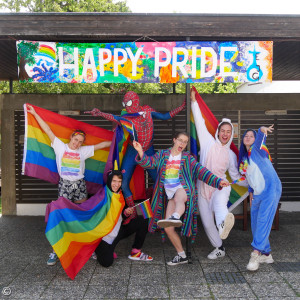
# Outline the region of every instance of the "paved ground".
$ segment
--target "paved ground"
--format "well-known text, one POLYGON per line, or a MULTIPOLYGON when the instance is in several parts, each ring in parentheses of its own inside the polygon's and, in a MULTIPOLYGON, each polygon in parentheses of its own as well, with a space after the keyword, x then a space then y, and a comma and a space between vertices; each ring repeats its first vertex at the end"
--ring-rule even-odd
POLYGON ((271 242, 275 263, 271 265, 262 265, 258 271, 250 273, 246 269, 250 251, 251 231, 243 232, 241 221, 237 221, 236 225, 225 244, 228 256, 215 261, 208 260, 206 256, 212 249, 202 229, 192 249, 193 263, 170 267, 165 262, 172 258, 175 253, 169 243, 161 243, 160 234, 148 235, 144 250, 154 257, 154 261, 149 263, 133 262, 127 259, 131 244, 131 239, 121 242, 116 249, 119 257, 111 268, 106 269, 98 265, 96 261, 90 259, 73 282, 69 279, 58 262, 57 266, 47 267, 46 262, 50 247, 44 235, 45 224, 42 217, 0 217, 0 299, 122 299, 269 299, 295 299, 300 297, 300 213, 280 213, 280 230, 271 232, 271 242))

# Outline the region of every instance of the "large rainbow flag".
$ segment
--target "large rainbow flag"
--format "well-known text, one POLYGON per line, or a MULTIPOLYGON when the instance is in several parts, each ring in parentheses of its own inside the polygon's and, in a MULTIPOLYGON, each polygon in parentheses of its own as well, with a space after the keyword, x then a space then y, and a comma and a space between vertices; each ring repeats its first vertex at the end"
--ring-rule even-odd
MULTIPOLYGON (((195 96, 199 106, 207 128, 211 135, 214 137, 219 123, 211 111, 201 97, 194 86, 192 87, 196 94, 195 96)), ((234 183, 231 187, 231 192, 230 197, 228 203, 229 211, 231 211, 245 199, 248 195, 248 189, 244 187, 240 186, 234 183)), ((192 112, 191 113, 190 131, 191 133, 191 151, 197 158, 199 150, 199 144, 197 141, 197 134, 194 119, 192 112)), ((233 152, 238 156, 238 150, 234 143, 232 142, 230 147, 233 152)), ((227 178, 230 183, 232 181, 227 171, 227 178)))
POLYGON ((104 236, 110 233, 116 224, 124 207, 125 202, 122 194, 117 194, 113 193, 106 187, 101 187, 95 195, 90 198, 80 205, 75 204, 61 196, 58 200, 52 202, 47 205, 46 214, 45 218, 47 223, 46 232, 46 236, 51 245, 61 261, 61 264, 68 276, 73 280, 77 274, 89 259, 104 236))
MULTIPOLYGON (((64 142, 68 142, 71 134, 74 130, 79 129, 83 130, 86 134, 85 145, 93 145, 105 141, 112 141, 111 148, 102 149, 95 151, 95 155, 85 161, 85 178, 87 185, 88 193, 95 194, 105 181, 105 171, 112 167, 112 161, 117 159, 120 166, 128 145, 129 135, 126 130, 119 130, 115 133, 111 131, 76 120, 69 117, 58 114, 42 108, 32 105, 38 113, 49 126, 55 135, 64 142)), ((51 142, 48 136, 41 128, 33 115, 27 112, 26 105, 24 103, 25 123, 24 149, 22 174, 41 179, 58 185, 59 177, 56 163, 54 150, 51 146, 51 142)), ((140 183, 144 180, 144 174, 143 169, 139 166, 134 173, 130 186, 136 200, 145 198, 145 185, 140 183)))

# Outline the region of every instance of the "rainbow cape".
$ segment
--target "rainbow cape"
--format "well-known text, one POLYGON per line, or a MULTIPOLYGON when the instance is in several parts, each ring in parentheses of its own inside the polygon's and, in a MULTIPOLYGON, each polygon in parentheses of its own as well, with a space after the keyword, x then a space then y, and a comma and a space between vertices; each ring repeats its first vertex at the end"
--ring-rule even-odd
MULTIPOLYGON (((64 142, 68 142, 71 134, 74 130, 79 129, 83 130, 86 134, 85 145, 93 145, 105 141, 112 141, 111 147, 95 151, 95 155, 85 161, 85 178, 89 194, 95 194, 105 181, 105 169, 113 168, 112 161, 117 160, 120 166, 123 158, 125 154, 129 139, 129 135, 127 131, 121 129, 114 133, 114 132, 81 122, 66 116, 61 115, 39 107, 32 105, 38 113, 49 126, 55 135, 64 142)), ((25 122, 24 150, 22 170, 22 174, 44 180, 58 185, 59 179, 55 157, 55 153, 51 145, 50 139, 43 131, 32 114, 27 113, 26 104, 24 104, 25 122)), ((136 168, 130 183, 130 187, 135 199, 140 199, 145 198, 145 189, 144 182, 141 184, 144 179, 144 173, 142 168, 136 168)))
MULTIPOLYGON (((211 111, 205 103, 202 98, 199 94, 194 86, 191 88, 193 88, 196 94, 196 99, 200 108, 202 114, 205 121, 206 126, 211 135, 214 137, 219 123, 211 111)), ((244 187, 232 184, 231 188, 231 192, 230 197, 228 203, 229 211, 231 211, 239 204, 248 196, 248 189, 244 187)), ((197 141, 197 134, 194 119, 192 112, 191 113, 190 131, 191 133, 191 153, 197 157, 199 150, 199 144, 197 141)), ((230 148, 238 157, 238 150, 232 141, 230 148)), ((229 182, 232 181, 227 171, 226 175, 229 182)))
POLYGON ((96 194, 80 205, 74 203, 62 197, 57 200, 52 202, 47 205, 45 219, 47 223, 46 232, 46 237, 61 261, 61 264, 68 276, 73 280, 77 274, 89 259, 104 236, 110 233, 115 226, 124 207, 125 202, 122 194, 117 194, 113 193, 106 187, 101 187, 96 194))

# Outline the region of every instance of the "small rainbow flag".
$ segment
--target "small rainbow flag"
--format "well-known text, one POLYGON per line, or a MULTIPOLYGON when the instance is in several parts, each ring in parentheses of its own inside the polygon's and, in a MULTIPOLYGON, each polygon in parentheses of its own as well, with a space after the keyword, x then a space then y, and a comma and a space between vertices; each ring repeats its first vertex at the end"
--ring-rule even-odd
POLYGON ((130 134, 132 135, 134 140, 135 140, 134 129, 133 123, 127 120, 123 119, 121 119, 120 122, 122 125, 129 133, 130 134))
POLYGON ((150 199, 150 198, 142 202, 137 205, 135 205, 139 207, 142 214, 144 218, 145 219, 154 217, 153 216, 153 212, 151 208, 150 199))
POLYGON ((89 259, 97 247, 103 237, 110 233, 115 226, 124 207, 125 202, 122 194, 117 194, 113 193, 107 188, 101 187, 95 195, 79 205, 72 202, 62 197, 55 201, 53 201, 47 205, 45 219, 47 223, 46 232, 46 237, 60 260, 62 266, 69 277, 73 280, 77 274, 89 259))
POLYGON ((266 154, 267 158, 272 162, 272 159, 269 151, 266 145, 266 135, 265 133, 260 147, 261 151, 262 149, 266 154))
MULTIPOLYGON (((193 87, 194 91, 196 92, 195 96, 206 124, 206 126, 211 135, 214 137, 219 123, 218 121, 199 94, 194 86, 193 87)), ((248 196, 248 192, 247 188, 237 185, 231 186, 231 191, 229 199, 227 206, 229 207, 229 211, 231 211, 248 196)), ((190 128, 191 136, 191 153, 197 157, 199 150, 199 146, 195 124, 193 116, 191 111, 191 130, 190 128)), ((238 158, 238 150, 232 141, 230 148, 236 155, 238 158)), ((227 171, 226 175, 229 182, 232 181, 227 171)))
POLYGON ((240 182, 244 181, 246 178, 242 176, 240 179, 235 180, 230 183, 232 185, 237 183, 240 182))

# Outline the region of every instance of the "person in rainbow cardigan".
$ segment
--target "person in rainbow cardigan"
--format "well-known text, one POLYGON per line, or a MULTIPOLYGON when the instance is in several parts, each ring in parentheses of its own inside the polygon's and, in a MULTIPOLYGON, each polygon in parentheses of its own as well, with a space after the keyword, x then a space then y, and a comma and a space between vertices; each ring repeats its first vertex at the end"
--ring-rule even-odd
POLYGON ((273 221, 281 195, 282 189, 282 184, 271 162, 269 152, 265 145, 265 139, 268 133, 273 131, 273 125, 269 127, 261 127, 256 134, 254 129, 249 129, 244 133, 240 147, 239 154, 239 169, 241 174, 245 175, 249 184, 251 215, 251 226, 253 238, 252 245, 253 250, 247 268, 250 271, 256 271, 259 267, 260 263, 274 263, 271 253, 269 238, 273 221))
POLYGON ((157 177, 155 182, 151 205, 153 212, 153 218, 150 219, 148 229, 152 234, 158 227, 164 228, 171 242, 175 248, 178 254, 170 261, 166 264, 173 265, 187 263, 188 259, 183 249, 180 237, 175 231, 175 227, 181 227, 181 235, 188 236, 192 236, 194 241, 197 230, 197 198, 195 186, 196 179, 202 180, 209 185, 221 189, 230 183, 214 175, 207 169, 197 162, 195 158, 186 151, 184 151, 189 140, 188 133, 182 132, 176 134, 173 140, 173 146, 168 149, 159 151, 150 157, 145 154, 142 147, 138 142, 134 141, 133 145, 138 153, 136 157, 136 162, 144 168, 157 169, 157 177), (179 220, 183 215, 183 221, 179 220))

